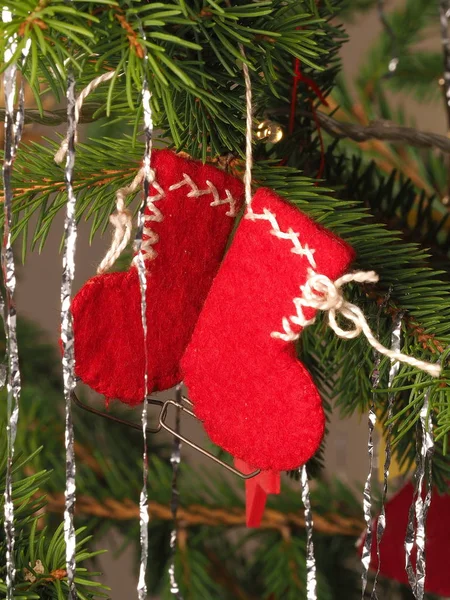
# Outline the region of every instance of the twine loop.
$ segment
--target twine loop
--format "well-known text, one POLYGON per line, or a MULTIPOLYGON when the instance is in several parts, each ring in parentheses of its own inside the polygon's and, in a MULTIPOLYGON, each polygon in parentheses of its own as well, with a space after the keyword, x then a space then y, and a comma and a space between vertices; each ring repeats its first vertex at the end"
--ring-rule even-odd
MULTIPOLYGON (((102 74, 90 82, 80 93, 75 104, 75 122, 78 124, 82 107, 86 97, 102 83, 110 80, 117 75, 117 71, 110 71, 102 74)), ((59 148, 55 154, 54 160, 57 164, 61 164, 64 160, 68 151, 69 141, 68 135, 62 141, 59 148)), ((76 130, 75 135, 75 142, 77 142, 78 134, 76 130)))
POLYGON ((110 215, 109 219, 114 228, 113 236, 111 245, 102 261, 97 269, 97 274, 101 274, 109 270, 126 247, 131 240, 133 222, 132 213, 126 208, 125 199, 129 195, 137 192, 144 178, 144 169, 141 168, 131 183, 117 190, 116 195, 116 212, 110 215))

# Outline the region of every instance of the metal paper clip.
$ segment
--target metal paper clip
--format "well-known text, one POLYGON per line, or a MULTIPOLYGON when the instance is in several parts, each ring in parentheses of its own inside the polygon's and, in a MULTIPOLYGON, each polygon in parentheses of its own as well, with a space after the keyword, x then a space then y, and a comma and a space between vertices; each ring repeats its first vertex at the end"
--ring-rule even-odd
MULTIPOLYGON (((72 401, 80 408, 90 413, 110 421, 132 428, 141 432, 142 428, 141 424, 130 421, 105 413, 86 404, 80 401, 75 392, 72 392, 72 401)), ((165 401, 149 397, 147 400, 148 404, 164 407, 164 402, 165 401)), ((156 428, 147 427, 147 433, 155 434, 159 432, 162 426, 159 422, 156 428)))
MULTIPOLYGON (((162 407, 160 412, 158 425, 153 428, 147 427, 146 432, 152 434, 156 434, 163 428, 169 432, 180 440, 229 471, 245 480, 253 478, 260 473, 260 469, 254 471, 249 474, 246 474, 223 461, 211 453, 190 440, 168 425, 166 421, 169 409, 171 405, 180 410, 186 413, 191 417, 198 421, 196 414, 185 405, 193 406, 192 402, 185 396, 181 396, 177 395, 178 401, 171 399, 165 401, 155 398, 149 397, 147 400, 148 404, 162 407)), ((134 429, 138 431, 142 431, 141 424, 114 416, 94 408, 82 402, 73 391, 72 394, 72 401, 81 409, 94 415, 102 418, 134 429)))
POLYGON ((215 462, 234 474, 245 480, 252 478, 260 473, 260 469, 254 471, 249 474, 246 474, 231 466, 187 438, 166 423, 167 414, 170 406, 174 406, 178 410, 180 410, 186 413, 194 419, 198 420, 195 414, 185 405, 187 404, 191 407, 193 406, 192 402, 185 396, 181 396, 182 403, 177 402, 174 400, 166 400, 160 414, 159 424, 170 433, 202 454, 215 462))

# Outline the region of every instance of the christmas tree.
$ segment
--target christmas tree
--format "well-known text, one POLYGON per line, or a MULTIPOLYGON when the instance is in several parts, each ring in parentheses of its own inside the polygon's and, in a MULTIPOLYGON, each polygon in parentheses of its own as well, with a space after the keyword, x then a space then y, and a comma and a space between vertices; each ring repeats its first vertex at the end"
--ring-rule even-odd
MULTIPOLYGON (((443 100, 450 116, 450 46, 447 28, 450 3, 409 0, 389 12, 380 0, 173 0, 171 4, 141 0, 3 0, 2 47, 4 84, 3 241, 4 355, 0 450, 0 597, 29 599, 118 597, 102 584, 93 543, 109 530, 120 531, 125 545, 136 545, 136 581, 146 531, 149 545, 139 597, 210 599, 361 598, 361 565, 355 544, 400 484, 386 490, 369 476, 363 494, 325 476, 320 401, 298 427, 296 395, 305 386, 309 400, 319 391, 326 415, 369 414, 369 457, 375 420, 386 451, 385 480, 392 460, 402 483, 412 477, 426 500, 416 510, 418 526, 425 525, 430 496, 448 493, 450 465, 447 455, 450 414, 448 343, 450 334, 448 137, 417 129, 392 96, 408 92, 430 107, 443 100), (270 344, 295 341, 303 378, 288 382, 295 391, 292 407, 271 351, 253 341, 249 315, 259 315, 258 303, 273 305, 289 286, 292 255, 265 264, 268 245, 246 257, 248 229, 269 219, 273 240, 295 240, 299 210, 320 225, 312 237, 331 231, 324 272, 333 265, 339 248, 343 264, 326 279, 335 291, 354 250, 351 272, 377 273, 348 281, 332 310, 338 314, 335 328, 327 326, 333 317, 310 283, 310 301, 288 298, 292 317, 279 322, 279 332, 268 329, 270 344), (189 407, 197 411, 210 437, 226 449, 230 437, 246 450, 231 453, 264 470, 286 471, 281 494, 270 496, 258 529, 245 529, 246 511, 240 480, 212 462, 209 470, 180 458, 180 439, 147 434, 148 503, 142 495, 142 398, 181 382, 179 360, 194 335, 182 363, 192 402, 176 413, 175 433, 182 431, 189 407), (18 315, 18 346, 22 388, 16 364, 14 270, 30 251, 43 249, 57 214, 66 214, 62 322, 63 381, 58 351, 44 341, 38 329, 18 315), (98 270, 100 278, 72 303, 71 253, 75 251, 77 221, 90 223, 92 239, 115 230, 111 248, 98 270), (340 50, 347 40, 346 23, 377 5, 383 27, 352 89, 341 75, 340 50), (64 463, 65 446, 74 450, 76 466, 74 581, 66 561, 68 499, 63 498, 66 478, 74 465, 64 463), (352 305, 359 308, 378 343, 402 353, 422 363, 400 364, 373 347, 358 317, 351 317, 360 335, 346 334, 352 305), (247 420, 241 395, 225 397, 233 414, 220 417, 227 424, 217 431, 223 390, 236 383, 269 403, 255 403, 247 420), (112 402, 106 411, 74 377, 74 330, 77 376, 107 399, 121 399, 134 409, 112 402), (65 438, 64 399, 73 419, 75 443, 65 438), (235 439, 252 418, 258 426, 254 439, 235 439), (301 461, 296 440, 318 435, 301 461), (442 50, 424 50, 419 42, 441 35, 442 50), (280 427, 266 430, 264 422, 277 421, 271 397, 279 397, 280 427), (257 202, 283 207, 273 223, 257 202), (274 453, 281 449, 294 463, 276 469, 274 453), (163 206, 177 211, 175 234, 170 232, 163 206), (320 308, 314 322, 297 307, 320 308), (306 472, 311 490, 313 529, 305 485, 306 472), (284 211, 296 221, 278 230, 284 211), (254 271, 267 286, 249 285, 254 271), (16 406, 20 407, 16 438, 12 426, 16 406), (193 360, 202 354, 207 379, 193 360), (164 255, 163 244, 171 234, 173 247, 164 255), (317 583, 311 565, 312 531, 317 583), (220 368, 208 367, 210 358, 218 356, 220 368), (237 232, 222 264, 226 243, 237 232), (213 306, 219 291, 224 303, 213 306), (236 363, 224 364, 235 351, 236 363)), ((378 584, 370 571, 364 597, 376 586, 380 598, 424 598, 416 575, 415 589, 382 568, 378 584)), ((444 576, 428 555, 425 592, 442 594, 444 576)), ((312 266, 322 262, 319 246, 292 247, 312 266)), ((206 452, 232 468, 232 457, 211 443, 206 452)), ((162 401, 157 398, 148 415, 148 427, 157 427, 162 401)), ((317 227, 302 215, 298 228, 317 227)), ((250 478, 247 482, 247 510, 252 502, 250 478)), ((421 568, 419 535, 417 569, 421 568)))

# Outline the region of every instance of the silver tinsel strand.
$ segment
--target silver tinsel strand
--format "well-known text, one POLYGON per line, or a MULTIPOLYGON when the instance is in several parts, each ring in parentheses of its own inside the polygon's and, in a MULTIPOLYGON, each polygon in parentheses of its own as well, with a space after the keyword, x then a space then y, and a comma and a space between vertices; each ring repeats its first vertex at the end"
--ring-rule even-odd
MULTIPOLYGON (((179 504, 178 476, 181 459, 181 440, 176 436, 174 436, 171 456, 170 460, 172 467, 171 498, 171 510, 173 518, 173 527, 170 538, 170 558, 168 571, 170 586, 170 592, 178 600, 183 600, 176 576, 176 555, 178 539, 178 528, 177 515, 179 504)), ((176 412, 175 430, 178 434, 180 430, 180 410, 176 412)), ((182 399, 181 389, 183 384, 179 384, 176 389, 176 400, 180 404, 182 399)))
MULTIPOLYGON (((386 444, 383 480, 383 488, 380 514, 377 522, 376 537, 378 565, 373 584, 372 594, 371 596, 372 600, 377 600, 378 596, 376 590, 381 565, 380 544, 386 528, 386 521, 385 504, 387 496, 389 473, 391 461, 391 438, 393 425, 389 423, 386 434, 386 444)), ((391 336, 391 350, 396 351, 401 351, 401 335, 402 315, 399 313, 394 320, 394 327, 391 336)), ((389 373, 388 386, 389 390, 393 387, 393 382, 399 371, 401 364, 397 361, 391 361, 391 365, 389 373)), ((388 396, 388 407, 387 420, 392 419, 395 396, 395 392, 389 391, 388 396)))
POLYGON ((416 600, 423 600, 426 570, 425 546, 426 534, 426 518, 431 503, 432 489, 432 461, 434 449, 432 417, 430 407, 430 399, 431 387, 426 392, 423 405, 420 411, 420 417, 417 429, 417 447, 415 481, 415 488, 412 502, 409 513, 405 542, 406 562, 405 566, 411 588, 416 600), (414 544, 417 548, 416 570, 414 570, 411 559, 414 544), (425 475, 427 476, 427 493, 423 501, 423 486, 425 475))
MULTIPOLYGON (((138 217, 138 224, 134 247, 137 257, 137 267, 141 296, 141 315, 143 331, 144 346, 143 350, 145 359, 144 388, 144 399, 142 413, 143 451, 143 484, 139 500, 140 514, 140 541, 141 551, 139 577, 137 588, 139 600, 145 600, 147 596, 146 574, 148 559, 148 528, 149 522, 148 499, 148 460, 147 437, 148 415, 148 377, 147 370, 148 362, 147 339, 147 306, 146 297, 147 287, 146 268, 144 258, 141 252, 142 239, 144 228, 145 218, 144 214, 154 176, 151 166, 151 161, 153 130, 152 112, 150 103, 151 97, 146 74, 148 70, 148 58, 145 52, 144 61, 144 77, 142 87, 142 97, 144 124, 145 148, 143 159, 144 177, 143 189, 144 193, 138 217)), ((142 23, 138 18, 139 28, 142 38, 146 39, 142 23)))
POLYGON ((63 349, 63 356, 62 360, 65 403, 65 437, 66 459, 66 476, 64 526, 64 535, 66 547, 66 559, 67 581, 69 592, 68 596, 69 600, 76 600, 77 594, 75 583, 76 565, 76 537, 74 525, 74 516, 76 497, 76 469, 74 445, 74 437, 71 407, 71 396, 76 386, 75 369, 74 340, 71 307, 72 288, 75 270, 75 255, 77 235, 77 228, 75 211, 76 207, 76 199, 73 187, 73 175, 75 163, 75 144, 77 125, 75 110, 76 97, 75 92, 75 78, 70 70, 67 81, 67 119, 68 129, 67 133, 68 147, 65 168, 65 180, 67 195, 66 215, 64 224, 65 238, 63 258, 63 271, 61 289, 61 337, 63 349))
POLYGON ((307 578, 307 592, 306 596, 307 600, 317 600, 317 588, 316 565, 314 553, 313 532, 313 522, 308 479, 306 467, 304 464, 300 469, 300 477, 302 489, 302 500, 304 505, 306 537, 306 556, 307 578))
MULTIPOLYGON (((375 390, 373 393, 368 416, 368 447, 369 469, 363 492, 363 506, 364 518, 366 525, 366 531, 361 560, 362 564, 362 572, 361 576, 362 582, 362 592, 361 597, 364 598, 368 580, 368 574, 371 557, 372 535, 372 509, 371 486, 373 466, 374 445, 373 438, 373 434, 376 422, 375 403, 375 390)), ((380 364, 380 355, 376 352, 375 357, 374 369, 372 375, 372 386, 374 390, 379 386, 380 376, 379 368, 380 364)))
MULTIPOLYGON (((16 573, 14 555, 15 541, 12 475, 15 442, 19 415, 19 404, 21 389, 16 324, 16 311, 14 295, 16 284, 15 265, 11 240, 12 208, 13 192, 11 180, 14 161, 22 133, 24 121, 24 96, 23 79, 19 92, 19 107, 14 117, 14 105, 16 90, 17 63, 13 62, 5 70, 3 76, 5 110, 3 178, 4 192, 4 225, 1 258, 6 295, 6 305, 2 302, 2 316, 4 320, 7 344, 6 349, 7 366, 2 371, 3 384, 7 383, 7 453, 4 500, 4 524, 6 543, 6 574, 7 600, 12 600, 14 593, 14 585, 16 573)), ((13 36, 6 41, 3 59, 5 63, 10 61, 17 47, 17 37, 13 36)), ((12 21, 12 12, 5 7, 2 11, 2 20, 4 24, 12 21)), ((24 61, 28 49, 23 52, 24 61)))

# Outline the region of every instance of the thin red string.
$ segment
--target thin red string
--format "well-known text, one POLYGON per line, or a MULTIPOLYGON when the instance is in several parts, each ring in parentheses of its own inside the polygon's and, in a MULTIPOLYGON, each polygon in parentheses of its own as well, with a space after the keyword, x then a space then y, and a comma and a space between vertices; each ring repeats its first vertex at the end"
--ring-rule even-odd
MULTIPOLYGON (((324 172, 325 166, 325 148, 320 123, 318 118, 316 109, 315 109, 313 100, 310 98, 310 104, 312 115, 316 125, 319 141, 321 153, 320 151, 320 160, 319 169, 316 178, 321 179, 324 172)), ((328 106, 328 102, 324 105, 328 106)), ((317 182, 314 184, 317 185, 317 182)))
MULTIPOLYGON (((297 94, 299 82, 303 82, 316 96, 322 105, 329 107, 328 103, 319 87, 313 79, 306 76, 302 73, 300 60, 296 57, 294 67, 294 75, 292 87, 289 126, 288 130, 290 135, 294 131, 297 101, 297 94)), ((310 99, 310 106, 317 129, 321 151, 321 156, 318 174, 316 175, 319 180, 323 174, 325 166, 325 151, 323 138, 320 123, 317 116, 317 112, 312 99, 310 99)))
POLYGON ((290 111, 289 126, 288 130, 289 134, 292 134, 294 129, 296 112, 296 105, 298 85, 302 77, 302 74, 300 68, 300 60, 296 58, 294 68, 294 75, 292 87, 291 100, 290 111))

